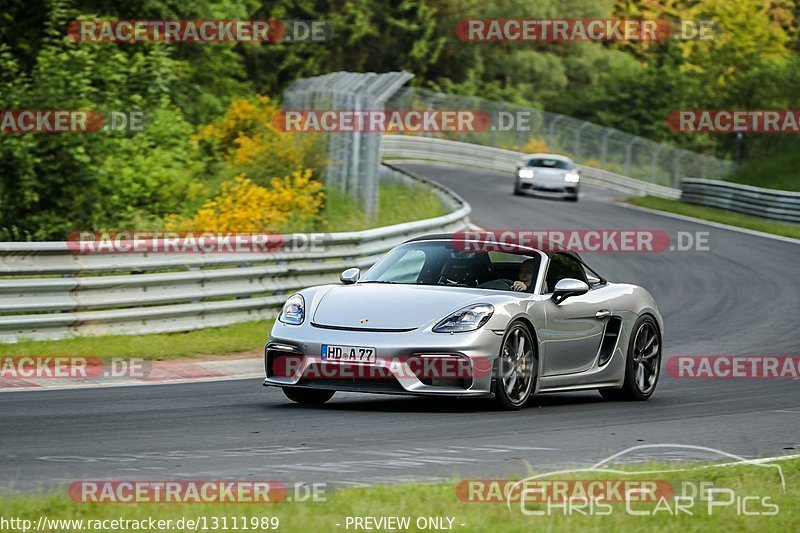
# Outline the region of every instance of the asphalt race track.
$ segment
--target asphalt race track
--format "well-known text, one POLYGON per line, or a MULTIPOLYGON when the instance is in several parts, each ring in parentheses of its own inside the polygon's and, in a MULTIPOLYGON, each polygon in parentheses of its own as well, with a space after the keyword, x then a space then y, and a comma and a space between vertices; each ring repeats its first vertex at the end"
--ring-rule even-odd
MULTIPOLYGON (((483 401, 438 400, 340 393, 323 408, 307 408, 291 404, 278 389, 263 389, 259 380, 60 391, 0 393, 0 489, 50 487, 81 479, 272 479, 284 481, 331 481, 343 485, 523 474, 527 464, 540 468, 591 463, 635 445, 673 443, 706 446, 749 457, 798 453, 800 446, 800 381, 791 379, 675 380, 664 372, 652 400, 642 403, 607 403, 595 392, 540 396, 521 412, 499 412, 483 401)), ((709 251, 585 255, 587 262, 612 281, 627 281, 645 286, 655 297, 665 318, 664 355, 800 355, 800 282, 800 245, 678 220, 614 205, 619 193, 584 186, 578 204, 511 195, 511 177, 489 172, 408 164, 407 168, 450 186, 473 205, 473 222, 487 229, 664 229, 674 237, 677 231, 709 232, 709 251)), ((674 453, 661 459, 691 457, 674 453)), ((635 453, 626 460, 641 460, 635 453)))

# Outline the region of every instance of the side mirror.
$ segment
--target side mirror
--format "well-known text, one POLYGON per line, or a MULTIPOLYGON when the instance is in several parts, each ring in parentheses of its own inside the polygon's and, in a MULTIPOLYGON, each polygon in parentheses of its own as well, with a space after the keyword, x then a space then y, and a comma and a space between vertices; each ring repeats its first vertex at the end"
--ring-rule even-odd
POLYGON ((559 304, 568 297, 585 294, 589 291, 589 287, 585 282, 572 278, 564 278, 557 282, 553 294, 551 298, 555 301, 556 304, 559 304))
POLYGON ((342 284, 353 284, 357 282, 360 277, 360 268, 351 268, 344 271, 340 274, 340 280, 342 284))

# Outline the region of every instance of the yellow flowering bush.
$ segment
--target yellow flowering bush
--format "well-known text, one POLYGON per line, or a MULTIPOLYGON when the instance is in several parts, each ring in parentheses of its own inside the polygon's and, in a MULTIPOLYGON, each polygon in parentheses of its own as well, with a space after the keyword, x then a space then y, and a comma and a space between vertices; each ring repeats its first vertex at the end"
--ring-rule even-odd
POLYGON ((205 155, 208 166, 207 171, 212 178, 220 181, 217 194, 183 216, 175 214, 165 217, 165 224, 169 230, 228 232, 273 232, 309 230, 324 227, 322 218, 325 196, 323 185, 315 178, 313 168, 320 168, 324 162, 317 154, 324 153, 313 136, 305 134, 299 135, 281 131, 273 122, 279 107, 267 97, 258 95, 253 99, 234 100, 223 117, 201 128, 191 139, 198 150, 205 155))
POLYGON ((281 110, 268 96, 257 95, 254 101, 243 99, 233 101, 224 116, 218 120, 201 128, 198 134, 191 139, 212 159, 219 159, 224 162, 223 171, 229 178, 243 174, 257 183, 264 185, 274 176, 286 176, 296 170, 308 168, 321 168, 324 163, 323 152, 319 144, 325 140, 313 134, 288 133, 280 130, 274 123, 276 113, 281 110))
POLYGON ((277 232, 312 228, 320 222, 320 216, 324 201, 323 185, 318 181, 313 179, 311 169, 296 171, 287 177, 271 179, 269 187, 262 187, 242 175, 222 183, 219 194, 205 203, 192 218, 186 219, 171 217, 166 221, 170 230, 184 230, 218 232, 277 232))
POLYGON ((521 151, 526 154, 537 153, 548 153, 549 151, 548 146, 546 141, 542 139, 532 138, 524 146, 521 151))

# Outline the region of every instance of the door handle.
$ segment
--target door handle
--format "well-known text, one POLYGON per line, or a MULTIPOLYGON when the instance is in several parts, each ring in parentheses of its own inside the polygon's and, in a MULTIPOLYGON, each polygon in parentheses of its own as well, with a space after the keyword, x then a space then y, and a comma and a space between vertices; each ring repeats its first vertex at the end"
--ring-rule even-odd
POLYGON ((611 311, 606 309, 598 310, 595 316, 596 319, 601 319, 606 318, 611 315, 611 311))

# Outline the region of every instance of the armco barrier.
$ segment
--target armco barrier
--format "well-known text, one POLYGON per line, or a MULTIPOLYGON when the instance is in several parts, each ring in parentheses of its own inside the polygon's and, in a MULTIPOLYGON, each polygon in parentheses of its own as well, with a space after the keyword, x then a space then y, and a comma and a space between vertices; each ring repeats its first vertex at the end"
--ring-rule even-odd
MULTIPOLYGON (((509 183, 523 154, 519 152, 443 139, 400 135, 384 135, 381 150, 382 159, 400 158, 432 161, 465 166, 471 166, 509 173, 509 183)), ((586 183, 615 188, 635 193, 648 194, 665 198, 676 199, 680 197, 680 190, 624 176, 592 167, 577 165, 581 172, 581 180, 586 183)))
POLYGON ((800 223, 800 193, 795 192, 775 190, 714 180, 694 179, 683 179, 682 184, 682 192, 681 199, 687 202, 720 208, 758 217, 788 222, 800 223))
MULTIPOLYGON (((22 339, 55 339, 78 335, 131 334, 183 331, 274 317, 290 293, 301 288, 326 283, 337 283, 339 272, 350 267, 368 268, 384 253, 401 242, 422 234, 457 231, 468 226, 471 207, 453 192, 437 184, 431 185, 452 212, 440 217, 362 231, 319 235, 317 250, 308 252, 179 254, 171 253, 77 254, 64 242, 0 243, 0 306, 0 342, 16 342, 22 339)), ((382 166, 383 179, 420 180, 390 166, 382 166)))

